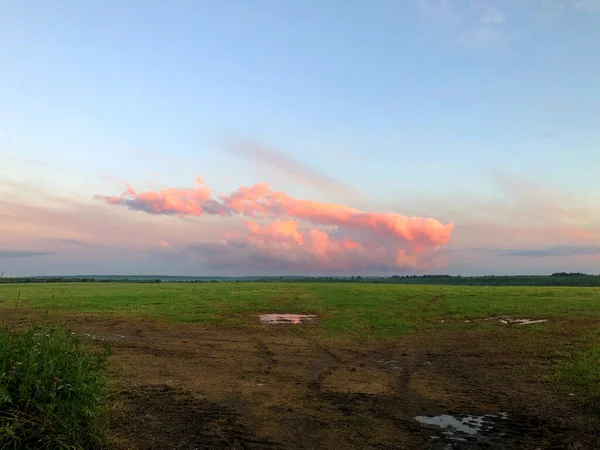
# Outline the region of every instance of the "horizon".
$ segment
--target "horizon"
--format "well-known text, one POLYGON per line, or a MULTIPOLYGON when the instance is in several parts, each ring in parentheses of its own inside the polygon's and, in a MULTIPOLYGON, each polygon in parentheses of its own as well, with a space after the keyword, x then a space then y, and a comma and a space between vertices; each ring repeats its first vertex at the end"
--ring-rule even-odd
POLYGON ((456 276, 524 275, 561 272, 597 273, 600 266, 600 156, 596 118, 600 116, 600 92, 591 88, 600 69, 595 42, 600 41, 600 4, 592 0, 508 0, 424 0, 368 2, 357 0, 277 4, 268 0, 201 5, 187 1, 82 4, 68 0, 59 4, 10 2, 0 6, 6 25, 0 32, 6 44, 1 50, 0 97, 0 271, 9 276, 69 276, 73 273, 155 273, 180 277, 303 276, 383 276, 440 273, 456 276))
POLYGON ((544 277, 567 276, 578 276, 595 277, 600 276, 600 273, 562 272, 556 272, 552 273, 538 274, 533 273, 521 274, 511 274, 497 275, 493 274, 477 275, 451 275, 443 273, 410 274, 400 275, 380 275, 364 276, 360 274, 350 275, 302 275, 298 274, 282 275, 241 275, 237 276, 227 275, 177 275, 153 274, 83 274, 57 275, 38 275, 20 276, 14 277, 2 275, 0 279, 5 278, 9 279, 14 278, 68 278, 81 279, 98 277, 131 278, 260 278, 338 278, 342 279, 351 278, 363 278, 367 279, 378 278, 389 278, 398 277, 402 278, 413 277, 421 278, 431 277, 474 278, 499 277, 544 277))

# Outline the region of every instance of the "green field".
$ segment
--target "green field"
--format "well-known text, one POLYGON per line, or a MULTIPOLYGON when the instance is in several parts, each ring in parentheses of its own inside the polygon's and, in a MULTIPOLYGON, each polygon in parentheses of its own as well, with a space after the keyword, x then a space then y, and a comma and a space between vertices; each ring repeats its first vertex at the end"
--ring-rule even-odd
POLYGON ((175 322, 200 322, 243 326, 254 322, 258 313, 310 313, 320 315, 319 326, 331 335, 344 334, 360 337, 391 338, 400 336, 408 330, 440 325, 440 320, 456 321, 461 319, 503 315, 532 318, 560 318, 580 320, 600 320, 600 288, 546 287, 497 287, 362 285, 357 284, 225 283, 191 284, 59 283, 47 284, 0 285, 0 299, 4 307, 19 305, 28 308, 40 308, 69 313, 106 313, 128 316, 149 317, 175 322))
POLYGON ((397 339, 409 332, 428 332, 450 328, 467 331, 476 328, 490 328, 502 333, 521 333, 524 339, 551 339, 552 333, 560 333, 560 322, 567 320, 581 324, 581 334, 572 338, 583 343, 561 368, 565 380, 586 385, 581 379, 581 373, 600 382, 600 363, 600 288, 550 287, 491 287, 352 284, 304 283, 218 283, 196 284, 81 283, 0 285, 0 298, 3 307, 17 306, 42 309, 64 313, 91 313, 156 319, 179 323, 201 323, 239 327, 250 327, 256 325, 258 313, 305 313, 318 315, 317 328, 298 328, 296 332, 318 333, 322 338, 397 339), (471 320, 491 316, 512 316, 516 318, 551 319, 549 324, 531 325, 503 330, 491 322, 465 323, 465 319, 471 320))
MULTIPOLYGON (((317 315, 317 319, 312 325, 280 328, 282 335, 312 342, 320 342, 333 348, 378 348, 383 356, 390 348, 414 345, 430 345, 412 364, 423 364, 431 352, 439 354, 440 364, 450 364, 450 370, 460 370, 459 378, 478 380, 477 364, 471 367, 472 355, 463 348, 473 345, 482 362, 502 369, 525 387, 539 379, 540 396, 547 386, 560 398, 565 395, 577 402, 570 407, 581 415, 577 426, 600 419, 600 288, 552 287, 488 287, 397 285, 342 283, 255 283, 153 284, 127 283, 61 283, 0 285, 0 312, 49 312, 54 317, 93 317, 99 321, 119 318, 132 321, 139 320, 165 324, 173 329, 196 329, 230 330, 236 337, 238 332, 259 340, 267 326, 260 324, 257 316, 262 313, 300 313, 317 315), (478 320, 496 316, 548 321, 529 325, 505 324, 499 320, 478 320), (441 349, 447 347, 457 357, 445 357, 441 349), (495 358, 513 358, 509 363, 496 363, 495 358)), ((499 387, 490 388, 494 395, 503 395, 502 379, 498 378, 499 387)), ((585 428, 590 437, 596 432, 585 428)))

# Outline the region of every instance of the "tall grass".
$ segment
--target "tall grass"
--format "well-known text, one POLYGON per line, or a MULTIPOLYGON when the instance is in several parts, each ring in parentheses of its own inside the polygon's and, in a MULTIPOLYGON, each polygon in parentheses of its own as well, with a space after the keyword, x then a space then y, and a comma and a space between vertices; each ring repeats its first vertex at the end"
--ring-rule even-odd
POLYGON ((555 378, 565 390, 569 390, 572 394, 586 399, 587 406, 594 412, 596 416, 600 417, 600 331, 596 330, 586 337, 585 346, 562 354, 563 360, 558 364, 555 378))
POLYGON ((28 326, 23 331, 0 327, 0 449, 84 449, 103 448, 107 423, 105 399, 107 392, 107 357, 110 350, 107 346, 100 350, 78 340, 76 336, 61 327, 28 326))

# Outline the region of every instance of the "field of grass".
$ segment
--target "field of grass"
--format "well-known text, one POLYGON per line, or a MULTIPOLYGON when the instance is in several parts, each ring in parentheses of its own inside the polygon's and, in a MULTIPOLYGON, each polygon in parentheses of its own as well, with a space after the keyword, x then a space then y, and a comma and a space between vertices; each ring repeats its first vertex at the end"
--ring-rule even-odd
POLYGON ((498 287, 363 285, 351 284, 231 283, 189 284, 64 283, 60 284, 0 285, 0 305, 6 307, 19 304, 27 308, 41 308, 67 313, 97 313, 161 319, 173 322, 195 322, 244 326, 256 320, 256 315, 262 313, 310 313, 320 316, 319 326, 330 335, 349 335, 361 338, 392 338, 401 336, 407 331, 439 324, 440 320, 448 321, 502 315, 541 318, 600 319, 600 288, 546 287, 498 287))
MULTIPOLYGON (((257 315, 264 313, 301 313, 318 315, 316 322, 310 326, 293 327, 290 332, 295 336, 318 342, 355 342, 355 348, 380 343, 388 348, 407 342, 422 342, 436 336, 446 336, 455 342, 455 350, 473 341, 483 352, 488 345, 501 357, 514 348, 521 355, 513 362, 521 380, 526 380, 529 368, 535 369, 542 383, 549 383, 557 391, 576 398, 578 407, 600 419, 600 288, 550 287, 492 287, 295 283, 270 283, 148 284, 108 283, 20 284, 0 285, 0 310, 49 311, 54 315, 68 318, 89 315, 96 317, 153 320, 173 326, 207 326, 213 329, 238 330, 260 337, 261 330, 257 315), (497 316, 509 316, 515 318, 548 319, 548 322, 530 325, 501 325, 498 320, 481 321, 477 320, 497 316)), ((467 365, 470 357, 467 352, 464 357, 467 365)))

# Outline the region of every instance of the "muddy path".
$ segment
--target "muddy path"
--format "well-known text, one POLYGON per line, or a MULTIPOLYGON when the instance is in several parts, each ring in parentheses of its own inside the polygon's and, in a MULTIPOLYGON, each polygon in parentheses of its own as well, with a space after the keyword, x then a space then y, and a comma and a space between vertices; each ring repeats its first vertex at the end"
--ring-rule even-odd
POLYGON ((115 387, 111 408, 112 447, 116 449, 193 449, 231 448, 248 449, 580 449, 597 448, 596 424, 585 417, 573 399, 562 396, 530 373, 549 362, 550 354, 519 347, 514 343, 482 334, 441 331, 431 335, 413 335, 391 344, 327 341, 295 335, 292 325, 262 325, 246 330, 163 324, 149 321, 71 316, 67 325, 85 339, 111 340, 113 353, 110 359, 111 376, 115 387))

